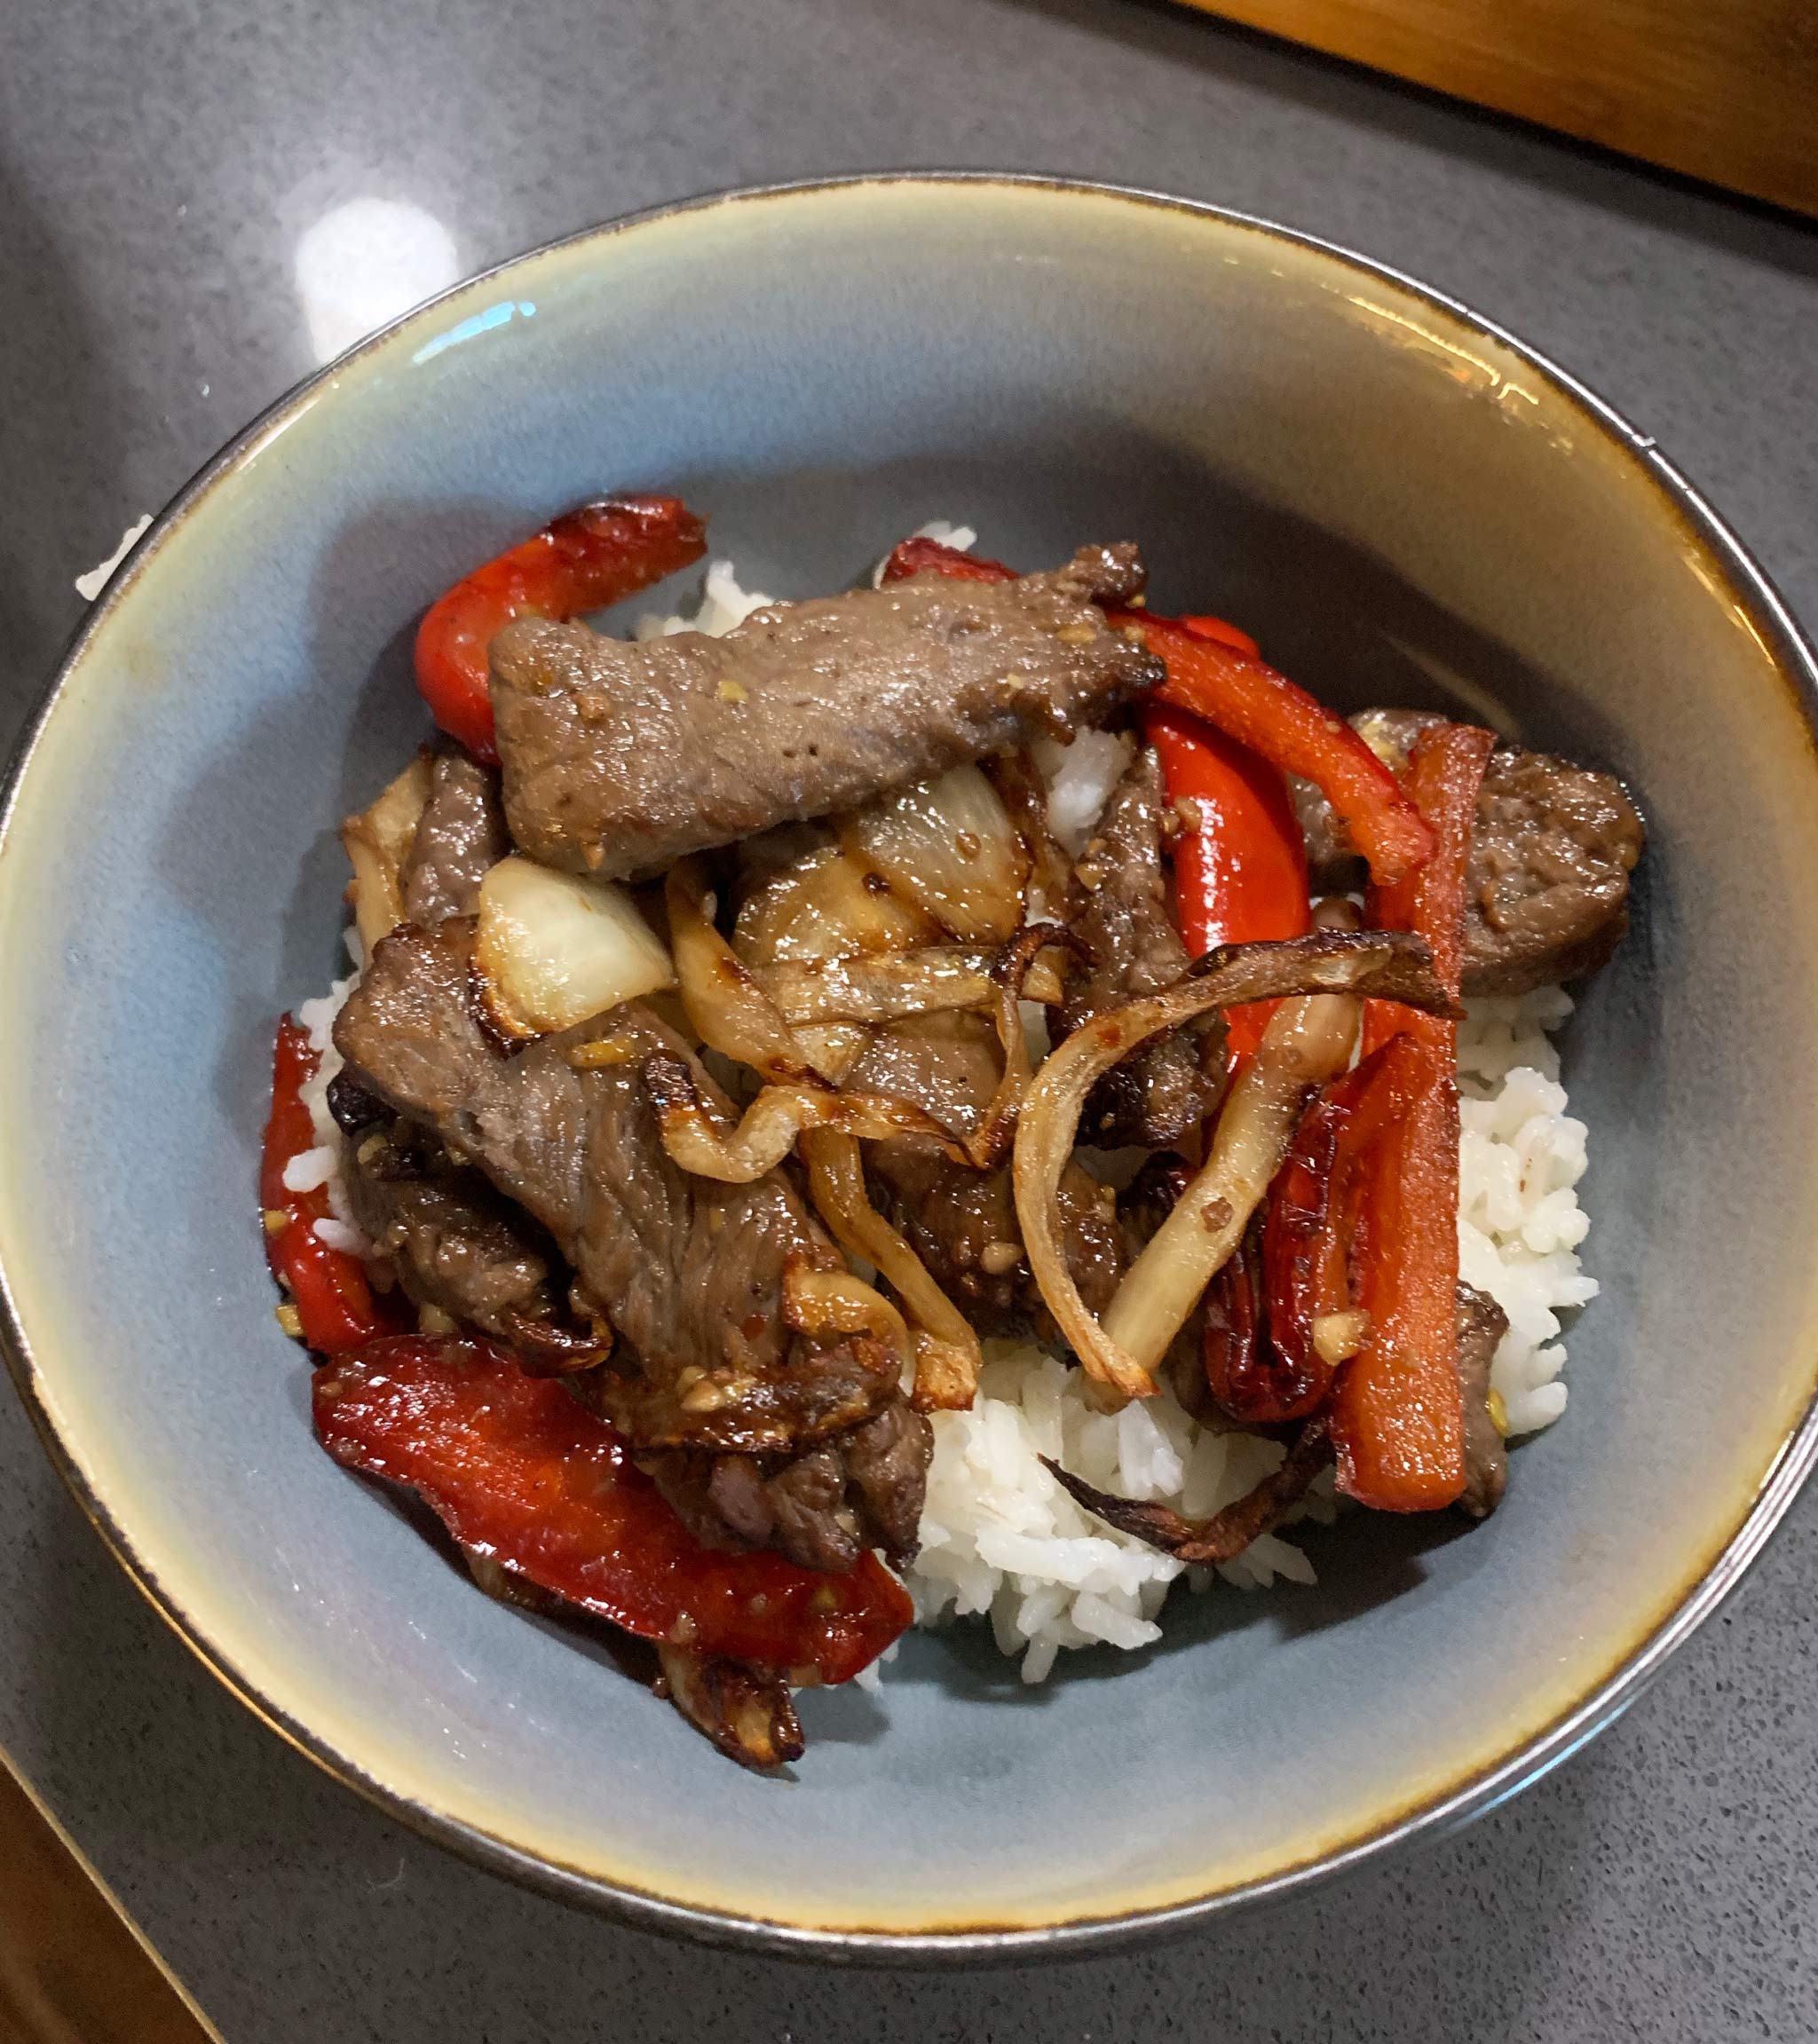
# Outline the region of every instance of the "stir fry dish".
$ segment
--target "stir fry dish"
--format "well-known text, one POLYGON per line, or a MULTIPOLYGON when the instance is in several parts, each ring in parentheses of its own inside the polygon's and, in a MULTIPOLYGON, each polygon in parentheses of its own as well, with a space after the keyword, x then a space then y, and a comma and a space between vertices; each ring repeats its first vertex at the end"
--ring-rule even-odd
POLYGON ((427 611, 415 640, 416 681, 439 732, 344 829, 356 971, 279 1025, 260 1197, 281 1324, 312 1351, 315 1430, 335 1458, 426 1503, 486 1591, 534 1610, 587 1614, 652 1644, 655 1686, 730 1757, 763 1771, 802 1755, 796 1691, 864 1679, 914 1621, 984 1610, 1032 1680, 1066 1646, 1147 1645, 1170 1580, 1255 1582, 1305 1566, 1278 1531, 1307 1513, 1491 1511, 1507 1482, 1506 1438, 1545 1424, 1563 1401, 1556 1311, 1587 1297, 1573 1182, 1584 1159, 1545 1034, 1622 938, 1643 826, 1615 779, 1426 712, 1334 713, 1274 668, 1236 626, 1151 610, 1135 544, 1084 545, 1060 566, 1018 573, 937 528, 902 542, 863 587, 796 603, 748 596, 715 564, 701 614, 607 637, 583 620, 705 557, 703 523, 673 497, 589 503, 476 570, 427 611))

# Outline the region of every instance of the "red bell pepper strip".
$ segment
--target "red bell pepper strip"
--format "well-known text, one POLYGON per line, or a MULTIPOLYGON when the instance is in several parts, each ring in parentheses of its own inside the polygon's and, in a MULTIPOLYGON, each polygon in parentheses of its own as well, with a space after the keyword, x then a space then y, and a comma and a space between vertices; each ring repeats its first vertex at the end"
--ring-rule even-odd
POLYGON ((466 575, 428 609, 418 631, 414 652, 417 684, 437 722, 485 763, 496 763, 487 653, 492 638, 508 621, 530 614, 561 621, 614 604, 700 559, 706 551, 705 525, 678 498, 627 498, 590 502, 558 517, 535 534, 466 575))
POLYGON ((1441 1509, 1463 1494, 1463 1399, 1458 1371, 1458 1103, 1454 1066, 1430 1043, 1408 1033, 1391 1041, 1405 1069, 1397 1113, 1371 1153, 1362 1188, 1353 1252, 1359 1304, 1371 1317, 1365 1346, 1340 1370, 1332 1395, 1331 1423, 1340 1491, 1375 1509, 1411 1512, 1441 1509))
MULTIPOLYGON (((1201 717, 1280 769, 1316 783, 1381 885, 1403 881, 1431 855, 1434 834, 1394 777, 1346 721, 1259 659, 1245 635, 1214 619, 1177 620, 1144 611, 1112 607, 1105 614, 1113 626, 1139 627, 1168 668, 1159 699, 1201 717)), ((923 538, 900 543, 884 566, 885 583, 927 571, 982 582, 1010 579, 1015 571, 923 538)))
MULTIPOLYGON (((1461 989, 1466 882, 1472 833, 1482 783, 1495 741, 1492 733, 1477 726, 1450 723, 1429 726, 1418 738, 1410 755, 1406 790, 1434 829, 1436 851, 1427 864, 1399 885, 1372 889, 1369 919, 1375 928, 1409 928, 1427 941, 1439 977, 1456 998, 1461 989)), ((1388 1002, 1366 1003, 1364 1037, 1366 1051, 1410 1027, 1442 1048, 1456 1051, 1455 1026, 1388 1002)))
POLYGON ((1224 642, 1194 632, 1178 621, 1142 612, 1108 612, 1114 622, 1144 626, 1149 646, 1166 661, 1167 675, 1158 692, 1162 699, 1203 717, 1284 771, 1312 781, 1321 788, 1380 885, 1400 882, 1424 863, 1433 849, 1433 833, 1389 771, 1345 720, 1256 657, 1224 642))
POLYGON ((913 1611, 905 1590, 868 1551, 848 1575, 812 1573, 771 1551, 731 1552, 703 1549, 630 1456, 623 1438, 551 1379, 527 1377, 510 1356, 486 1341, 405 1337, 375 1344, 319 1371, 313 1384, 314 1422, 324 1446, 343 1464, 407 1488, 424 1499, 459 1543, 492 1558, 528 1582, 644 1638, 786 1671, 792 1682, 842 1683, 861 1671, 910 1624, 913 1611))
POLYGON ((1016 579, 1016 571, 1000 562, 971 554, 925 536, 915 535, 899 543, 886 560, 880 580, 885 585, 927 572, 937 572, 948 579, 994 584, 1016 579))
MULTIPOLYGON (((1365 1017, 1365 1046, 1386 1044, 1398 1072, 1399 1110, 1371 1153, 1353 1251, 1359 1303, 1370 1315, 1371 1332, 1362 1351, 1343 1368, 1334 1386, 1331 1419, 1340 1490, 1379 1510, 1433 1510, 1456 1500, 1464 1487, 1462 1398, 1458 1373, 1458 1219, 1459 1129, 1455 1023, 1371 1003, 1365 1017)), ((1370 906, 1378 927, 1411 927, 1429 943, 1441 977, 1456 995, 1461 973, 1466 876, 1478 793, 1494 738, 1475 727, 1450 724, 1428 728, 1412 749, 1408 777, 1409 792, 1435 833, 1435 855, 1406 884, 1377 887, 1370 906)))
MULTIPOLYGON (((1144 738, 1158 753, 1167 796, 1198 816, 1197 826, 1182 832, 1172 848, 1177 924, 1190 955, 1198 959, 1221 943, 1282 939, 1302 935, 1311 927, 1304 840, 1281 773, 1253 753, 1196 716, 1164 704, 1144 709, 1144 738)), ((1253 1003, 1228 1012, 1229 1048, 1233 1058, 1249 1055, 1259 1043, 1276 1003, 1253 1003)))
POLYGON ((360 1258, 325 1243, 314 1232, 314 1221, 332 1217, 326 1189, 294 1193, 284 1185, 284 1170, 293 1157, 317 1147, 317 1136, 300 1093, 319 1065, 305 1032, 287 1016, 279 1025, 274 1050, 272 1108, 261 1152, 260 1197, 268 1264, 293 1301, 304 1339, 312 1349, 330 1356, 354 1349, 405 1324, 393 1302, 375 1298, 360 1258))
POLYGON ((1246 655, 1256 656, 1260 654, 1259 643, 1249 635, 1225 620, 1208 614, 1182 614, 1178 620, 1181 625, 1198 636, 1226 644, 1246 655))
POLYGON ((1268 1196, 1259 1245, 1249 1252, 1250 1269, 1233 1282, 1248 1284, 1253 1299, 1247 1313, 1240 1298, 1236 1311, 1220 1290, 1204 1324, 1203 1355, 1208 1385, 1224 1409, 1251 1424, 1277 1424, 1307 1417, 1319 1409, 1332 1385, 1338 1366, 1322 1355, 1315 1338, 1316 1322, 1352 1308, 1350 1255, 1364 1169, 1403 1094, 1395 1072, 1384 1069, 1397 1055, 1387 1050, 1330 1083, 1307 1110, 1268 1196))

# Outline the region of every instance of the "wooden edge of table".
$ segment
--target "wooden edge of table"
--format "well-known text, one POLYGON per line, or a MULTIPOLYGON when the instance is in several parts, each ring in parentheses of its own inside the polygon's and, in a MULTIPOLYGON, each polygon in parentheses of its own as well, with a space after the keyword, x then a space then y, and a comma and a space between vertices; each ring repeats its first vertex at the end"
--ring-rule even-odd
POLYGON ((222 2044, 222 2040, 58 1820, 0 1749, 0 2044, 222 2044))
POLYGON ((1818 110, 1818 6, 1808 0, 1187 0, 1200 10, 1782 207, 1818 215, 1818 150, 1813 147, 1814 116, 1818 110))

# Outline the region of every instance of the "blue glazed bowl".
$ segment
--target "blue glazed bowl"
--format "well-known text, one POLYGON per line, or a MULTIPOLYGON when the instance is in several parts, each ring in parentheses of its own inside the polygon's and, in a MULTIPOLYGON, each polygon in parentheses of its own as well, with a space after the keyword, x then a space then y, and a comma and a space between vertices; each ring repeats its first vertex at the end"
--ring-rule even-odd
POLYGON ((130 559, 73 649, 12 779, 0 844, 0 1246, 11 1361, 51 1452, 123 1563, 194 1649, 266 1721, 357 1789, 490 1865, 645 1922, 851 1959, 1074 1948, 1283 1890, 1509 1794, 1596 1731, 1735 1582, 1818 1452, 1818 1041, 1814 663, 1770 588, 1652 444, 1509 336, 1402 278, 1265 225, 1165 199, 1038 181, 911 177, 734 195, 586 233, 463 286, 375 338, 278 405, 188 487, 130 559), (684 490, 747 580, 786 596, 841 586, 902 533, 934 516, 976 524, 991 551, 1032 565, 1087 538, 1140 537, 1161 602, 1241 617, 1286 668, 1339 702, 1462 700, 1525 737, 1617 769, 1641 794, 1653 830, 1636 931, 1573 1025, 1567 1076, 1593 1132, 1587 1262, 1605 1290, 1572 1336, 1571 1409, 1518 1456, 1506 1506, 1487 1528, 1356 1521, 1312 1542, 1320 1587, 1182 1602, 1158 1651, 1077 1655, 1039 1693, 964 1630, 909 1642, 883 1692, 809 1696, 810 1756, 783 1783, 742 1776, 586 1645, 481 1598, 382 1496, 331 1464, 310 1436, 304 1360, 274 1325, 253 1187, 273 1020, 336 969, 342 872, 333 827, 386 780, 423 730, 407 657, 415 617, 450 580, 561 506, 616 485, 684 490))

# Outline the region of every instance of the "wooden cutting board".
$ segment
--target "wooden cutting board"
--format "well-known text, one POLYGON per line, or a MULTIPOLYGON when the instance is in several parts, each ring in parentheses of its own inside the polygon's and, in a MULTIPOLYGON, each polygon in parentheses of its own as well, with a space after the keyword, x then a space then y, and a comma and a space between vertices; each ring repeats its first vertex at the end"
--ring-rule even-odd
POLYGON ((138 1937, 113 1898, 60 1829, 9 1769, 0 1753, 0 2044, 222 2044, 138 1937))
POLYGON ((1779 205, 1818 216, 1818 0, 1188 0, 1207 12, 1779 205))

